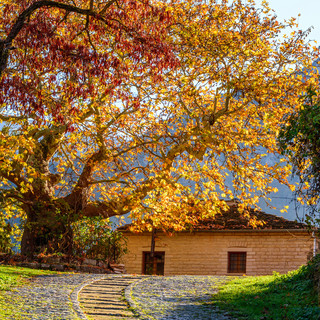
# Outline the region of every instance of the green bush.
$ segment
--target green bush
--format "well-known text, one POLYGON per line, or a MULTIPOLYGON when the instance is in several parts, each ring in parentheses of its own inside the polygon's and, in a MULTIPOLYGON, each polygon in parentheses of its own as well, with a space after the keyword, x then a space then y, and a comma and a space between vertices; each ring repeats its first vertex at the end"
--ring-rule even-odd
POLYGON ((10 223, 2 219, 0 219, 0 252, 5 253, 12 253, 12 249, 13 245, 11 240, 12 232, 13 234, 13 229, 10 223))
POLYGON ((311 259, 306 267, 306 272, 311 280, 314 282, 315 286, 318 286, 318 282, 320 281, 320 254, 317 254, 316 256, 311 259))
POLYGON ((112 226, 110 220, 99 217, 92 217, 83 219, 73 224, 74 240, 74 254, 78 256, 83 256, 89 258, 106 260, 109 262, 118 262, 120 258, 126 251, 126 242, 121 233, 116 230, 112 230, 112 226))

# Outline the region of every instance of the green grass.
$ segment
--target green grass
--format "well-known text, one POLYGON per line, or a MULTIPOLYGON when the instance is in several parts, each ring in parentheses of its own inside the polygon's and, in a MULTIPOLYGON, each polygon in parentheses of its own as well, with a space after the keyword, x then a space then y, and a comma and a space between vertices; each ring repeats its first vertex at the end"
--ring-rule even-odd
POLYGON ((285 275, 275 274, 271 276, 247 277, 240 278, 229 282, 219 288, 220 291, 213 298, 213 302, 218 305, 220 309, 227 310, 238 319, 255 320, 316 320, 320 319, 320 309, 318 306, 318 298, 314 288, 312 277, 314 270, 313 266, 309 265, 300 268, 285 275))
POLYGON ((13 290, 17 287, 24 285, 28 285, 28 281, 31 277, 39 275, 53 274, 57 274, 57 272, 17 267, 0 265, 0 319, 5 319, 14 316, 19 320, 19 308, 16 307, 20 304, 23 305, 24 301, 16 301, 13 305, 6 297, 6 292, 13 290))
POLYGON ((48 271, 42 270, 17 267, 0 265, 0 294, 2 292, 1 291, 10 290, 14 287, 28 283, 28 279, 34 276, 40 275, 51 274, 56 274, 57 272, 48 271))

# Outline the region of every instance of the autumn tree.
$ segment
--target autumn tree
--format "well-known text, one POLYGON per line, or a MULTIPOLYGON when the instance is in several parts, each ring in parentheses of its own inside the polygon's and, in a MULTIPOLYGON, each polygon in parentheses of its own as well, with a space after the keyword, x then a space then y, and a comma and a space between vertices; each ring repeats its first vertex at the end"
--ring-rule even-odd
POLYGON ((318 92, 311 89, 302 97, 303 103, 300 108, 293 113, 288 115, 286 123, 282 127, 278 139, 279 144, 283 154, 287 156, 293 165, 293 171, 298 178, 300 183, 296 190, 297 202, 298 205, 306 205, 308 212, 304 220, 312 226, 319 225, 320 220, 319 215, 320 210, 319 206, 320 194, 320 101, 318 92))
POLYGON ((2 130, 1 141, 0 170, 3 208, 7 211, 22 211, 26 216, 22 245, 22 253, 33 252, 43 247, 50 247, 54 250, 66 251, 72 242, 71 223, 85 215, 114 215, 119 204, 111 197, 109 202, 89 204, 90 190, 99 184, 99 195, 105 195, 104 186, 116 184, 127 174, 121 167, 122 157, 144 142, 129 141, 125 126, 137 127, 138 111, 143 109, 142 101, 136 89, 144 79, 151 79, 154 83, 158 81, 157 77, 164 68, 172 68, 178 62, 169 46, 165 41, 167 25, 172 19, 168 10, 159 3, 128 1, 7 1, 1 3, 1 22, 0 97, 2 130))
POLYGON ((299 96, 313 81, 313 76, 302 82, 297 72, 311 63, 315 55, 302 32, 296 31, 294 18, 284 24, 278 21, 266 4, 260 9, 249 3, 221 1, 149 2, 123 1, 122 2, 80 1, 48 1, 7 1, 2 6, 1 35, 3 47, 1 62, 1 130, 0 169, 3 208, 8 216, 17 211, 26 217, 21 252, 30 254, 45 249, 66 252, 72 249, 72 223, 86 216, 108 217, 130 213, 137 229, 157 227, 178 230, 204 216, 213 215, 226 205, 222 198, 240 198, 243 211, 247 205, 256 205, 260 197, 268 199, 268 194, 276 190, 270 186, 274 179, 286 184, 290 168, 284 163, 269 164, 266 155, 277 153, 276 137, 284 115, 302 105, 299 96), (294 29, 289 37, 280 36, 286 27, 294 29), (226 183, 226 174, 232 175, 232 185, 226 183))

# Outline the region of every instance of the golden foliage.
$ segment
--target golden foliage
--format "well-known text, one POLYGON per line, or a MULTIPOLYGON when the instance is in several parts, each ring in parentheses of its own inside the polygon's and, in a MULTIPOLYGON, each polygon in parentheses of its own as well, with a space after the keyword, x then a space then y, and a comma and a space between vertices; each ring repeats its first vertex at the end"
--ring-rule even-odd
MULTIPOLYGON (((153 12, 144 16, 142 5, 124 1, 122 7, 115 7, 105 19, 122 18, 118 25, 126 24, 121 33, 110 23, 105 25, 99 20, 81 33, 86 18, 72 13, 58 24, 61 13, 58 9, 44 11, 56 24, 58 35, 43 38, 45 42, 32 46, 20 36, 15 42, 19 45, 5 74, 7 80, 16 74, 32 95, 41 95, 44 107, 42 117, 21 103, 11 106, 3 101, 0 118, 7 129, 1 132, 0 168, 3 193, 23 204, 44 194, 51 199, 63 199, 84 215, 91 204, 90 213, 108 216, 131 213, 131 218, 137 221, 138 228, 149 229, 160 226, 165 229, 180 230, 200 217, 213 215, 227 205, 222 199, 239 198, 244 215, 247 206, 256 206, 260 198, 268 199, 268 194, 277 191, 270 185, 276 180, 286 184, 291 168, 282 160, 269 162, 269 156, 277 155, 276 138, 284 116, 301 106, 299 98, 316 80, 311 64, 318 54, 306 40, 306 35, 298 30, 294 18, 285 24, 279 22, 265 2, 259 10, 252 1, 197 1, 189 0, 166 3, 152 1, 153 8, 158 8, 158 19, 153 12), (71 39, 72 49, 68 56, 56 56, 61 60, 57 66, 53 60, 44 61, 50 54, 51 44, 55 41, 67 41, 60 38, 71 39), (99 59, 87 62, 83 57, 89 57, 95 49, 99 59), (161 38, 156 27, 163 19, 164 13, 168 16, 162 26, 161 38), (74 60, 73 51, 78 54, 81 46, 83 55, 74 60), (135 43, 143 36, 150 44, 135 43), (83 206, 75 206, 75 198, 86 195, 78 201, 83 206), (292 33, 284 38, 283 33, 288 27, 292 33), (118 13, 127 6, 126 16, 118 13), (161 41, 158 48, 151 38, 161 41), (301 74, 308 72, 308 76, 301 80, 301 74), (154 52, 162 53, 160 59, 154 52), (101 62, 102 57, 110 62, 101 62)), ((44 17, 35 13, 31 18, 30 23, 44 17)), ((76 5, 86 7, 83 1, 76 1, 76 5)), ((94 6, 101 6, 102 2, 92 1, 94 6)), ((0 29, 7 30, 4 24, 0 21, 0 29)), ((20 6, 15 2, 6 1, 11 5, 20 6)))

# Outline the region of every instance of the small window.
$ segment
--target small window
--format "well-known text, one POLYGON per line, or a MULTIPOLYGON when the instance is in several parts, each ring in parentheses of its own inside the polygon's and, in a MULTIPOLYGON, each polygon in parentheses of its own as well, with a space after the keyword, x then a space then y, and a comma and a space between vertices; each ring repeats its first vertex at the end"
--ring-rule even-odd
POLYGON ((228 252, 228 273, 246 273, 246 252, 228 252))
POLYGON ((143 271, 142 273, 146 275, 164 275, 164 268, 165 252, 154 252, 154 256, 152 258, 151 256, 151 252, 143 252, 143 271))

